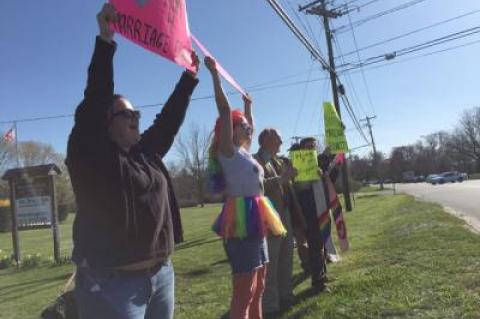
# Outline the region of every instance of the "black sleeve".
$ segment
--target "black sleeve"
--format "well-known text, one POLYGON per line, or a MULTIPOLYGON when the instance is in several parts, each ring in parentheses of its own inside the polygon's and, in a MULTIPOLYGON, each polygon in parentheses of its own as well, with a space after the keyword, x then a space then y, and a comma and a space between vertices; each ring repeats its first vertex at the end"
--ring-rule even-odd
POLYGON ((113 58, 117 44, 103 41, 100 37, 97 36, 94 51, 88 71, 87 85, 84 94, 84 98, 77 108, 75 114, 74 125, 69 138, 67 152, 67 164, 79 159, 86 159, 98 156, 107 148, 109 141, 108 136, 107 113, 113 99, 113 92, 114 88, 113 79, 113 58))
POLYGON ((173 92, 164 106, 160 114, 157 114, 153 124, 143 133, 140 141, 140 145, 144 151, 150 154, 156 154, 162 157, 168 152, 180 127, 184 120, 187 108, 189 104, 194 88, 198 84, 198 80, 185 72, 182 75, 173 92))

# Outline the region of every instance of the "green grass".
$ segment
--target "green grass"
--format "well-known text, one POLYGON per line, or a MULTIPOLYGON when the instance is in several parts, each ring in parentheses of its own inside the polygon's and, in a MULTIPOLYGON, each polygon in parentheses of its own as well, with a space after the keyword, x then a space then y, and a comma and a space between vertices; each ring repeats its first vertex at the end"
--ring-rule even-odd
POLYGON ((391 188, 389 187, 384 186, 384 190, 380 189, 380 185, 379 184, 374 186, 370 185, 366 186, 362 186, 357 192, 358 193, 366 193, 377 192, 385 190, 391 190, 391 188))
MULTIPOLYGON (((329 264, 330 294, 312 295, 308 293, 309 280, 302 281, 297 259, 294 268, 296 304, 278 318, 480 318, 480 237, 467 230, 462 222, 443 212, 440 206, 417 202, 412 198, 404 195, 390 196, 365 195, 356 200, 356 209, 346 215, 351 247, 351 251, 342 255, 342 262, 335 264, 329 264)), ((182 210, 186 241, 177 247, 174 257, 176 276, 176 318, 219 318, 227 314, 231 289, 230 271, 220 241, 210 230, 210 225, 219 210, 219 205, 182 210)), ((0 271, 0 318, 37 318, 41 309, 58 294, 72 269, 71 265, 53 266, 46 264, 39 267, 20 270, 10 269, 0 271)), ((51 254, 51 235, 41 230, 20 232, 24 252, 51 254)), ((5 250, 11 246, 10 234, 0 234, 0 247, 5 250)), ((69 248, 69 223, 62 226, 62 243, 69 248)))

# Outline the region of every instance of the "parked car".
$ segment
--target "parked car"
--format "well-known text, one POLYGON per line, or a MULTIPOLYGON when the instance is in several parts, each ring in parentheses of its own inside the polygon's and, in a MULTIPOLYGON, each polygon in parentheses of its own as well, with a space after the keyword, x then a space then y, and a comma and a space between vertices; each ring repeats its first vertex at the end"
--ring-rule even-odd
POLYGON ((438 174, 432 174, 428 175, 425 179, 425 182, 430 183, 432 183, 432 180, 438 176, 438 174))
POLYGON ((450 172, 445 172, 434 177, 430 178, 430 183, 433 185, 439 184, 443 184, 449 182, 453 183, 456 182, 462 182, 466 179, 465 177, 465 173, 461 173, 456 171, 448 171, 450 172))
POLYGON ((415 181, 416 183, 423 182, 425 181, 425 177, 422 175, 417 176, 415 177, 415 181))

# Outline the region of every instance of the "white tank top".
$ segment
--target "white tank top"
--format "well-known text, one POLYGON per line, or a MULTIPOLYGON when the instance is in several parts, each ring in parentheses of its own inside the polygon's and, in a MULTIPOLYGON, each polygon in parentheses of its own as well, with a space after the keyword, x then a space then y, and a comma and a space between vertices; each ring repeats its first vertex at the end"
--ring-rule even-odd
POLYGON ((263 195, 263 186, 264 172, 262 166, 255 160, 251 154, 246 151, 243 147, 234 146, 234 155, 230 158, 226 157, 219 153, 219 161, 222 167, 223 173, 225 178, 227 190, 227 195, 233 197, 239 197, 237 196, 245 197, 259 195, 263 195))

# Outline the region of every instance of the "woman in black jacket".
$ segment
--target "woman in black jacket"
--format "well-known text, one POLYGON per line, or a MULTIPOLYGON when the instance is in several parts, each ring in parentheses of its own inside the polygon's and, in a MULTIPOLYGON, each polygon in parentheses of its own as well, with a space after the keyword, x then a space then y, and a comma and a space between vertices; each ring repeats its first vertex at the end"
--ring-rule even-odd
MULTIPOLYGON (((174 274, 170 259, 175 242, 182 242, 182 230, 178 206, 174 194, 170 178, 162 159, 170 148, 183 121, 193 91, 198 82, 196 72, 188 71, 184 72, 174 91, 150 128, 140 135, 139 130, 140 114, 125 97, 114 94, 113 75, 113 57, 116 47, 108 22, 115 22, 116 14, 113 6, 107 3, 97 17, 100 33, 96 40, 95 48, 88 72, 88 80, 83 99, 75 112, 75 123, 69 138, 66 163, 68 167, 77 203, 77 212, 73 227, 74 250, 72 259, 77 265, 75 296, 81 318, 173 318, 174 288, 174 274)), ((193 52, 192 57, 194 67, 198 70, 198 59, 193 52)))

